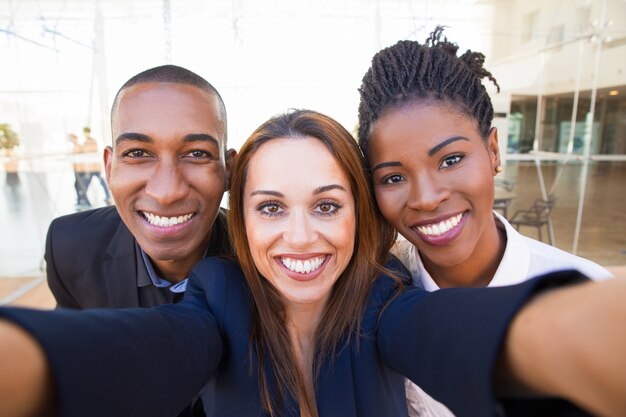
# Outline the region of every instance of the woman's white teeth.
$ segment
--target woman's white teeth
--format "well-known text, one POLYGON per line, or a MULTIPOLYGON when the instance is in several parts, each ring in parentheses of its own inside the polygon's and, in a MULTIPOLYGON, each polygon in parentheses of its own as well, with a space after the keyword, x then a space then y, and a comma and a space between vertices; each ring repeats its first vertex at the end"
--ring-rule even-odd
POLYGON ((191 219, 194 214, 188 214, 175 217, 164 217, 160 216, 147 212, 142 212, 145 219, 151 224, 156 226, 165 227, 173 226, 179 224, 183 223, 191 219))
POLYGON ((325 256, 321 256, 319 257, 313 258, 305 260, 286 258, 288 257, 282 257, 281 260, 282 264, 287 268, 292 271, 304 274, 312 272, 319 268, 324 262, 325 256))
POLYGON ((424 226, 419 226, 415 228, 420 232, 425 235, 432 236, 439 236, 449 231, 456 226, 460 221, 462 219, 463 213, 461 213, 448 219, 435 224, 424 226))

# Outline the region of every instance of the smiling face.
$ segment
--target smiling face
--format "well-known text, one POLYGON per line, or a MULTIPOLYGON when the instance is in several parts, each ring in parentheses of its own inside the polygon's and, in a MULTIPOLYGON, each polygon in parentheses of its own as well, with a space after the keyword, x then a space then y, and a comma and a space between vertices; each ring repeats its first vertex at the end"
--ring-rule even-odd
POLYGON ((403 236, 417 247, 426 266, 432 275, 438 269, 487 262, 500 243, 492 212, 494 188, 493 179, 499 160, 496 132, 493 128, 486 142, 479 133, 476 122, 454 108, 442 102, 433 104, 410 104, 390 110, 377 120, 372 130, 370 148, 370 159, 377 202, 384 216, 403 236))
POLYGON ((196 87, 178 83, 159 83, 150 82, 133 85, 121 92, 112 119, 113 149, 109 148, 105 151, 105 169, 109 185, 121 217, 140 245, 166 279, 181 279, 187 276, 194 264, 203 256, 226 186, 233 152, 228 152, 224 158, 222 126, 218 117, 217 98, 211 94, 196 87))
POLYGON ((285 300, 286 306, 305 305, 321 311, 327 300, 333 286, 352 258, 355 239, 356 221, 354 200, 348 180, 333 156, 322 142, 314 138, 276 138, 260 146, 249 162, 243 197, 243 207, 246 233, 252 258, 259 273, 273 285, 285 300))

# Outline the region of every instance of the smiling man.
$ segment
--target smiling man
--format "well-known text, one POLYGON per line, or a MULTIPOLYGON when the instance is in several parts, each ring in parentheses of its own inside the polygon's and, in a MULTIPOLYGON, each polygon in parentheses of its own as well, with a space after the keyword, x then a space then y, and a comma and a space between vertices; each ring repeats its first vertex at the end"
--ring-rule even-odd
POLYGON ((80 309, 87 308, 148 307, 180 300, 184 293, 187 277, 194 265, 204 256, 230 254, 224 213, 220 209, 220 202, 227 187, 234 150, 226 150, 226 111, 222 100, 215 88, 200 76, 181 67, 166 65, 147 70, 133 77, 123 85, 115 97, 111 114, 113 146, 105 148, 104 157, 106 177, 116 205, 54 219, 49 228, 46 245, 47 279, 59 307, 80 309))
MULTIPOLYGON (((111 114, 113 146, 105 148, 104 157, 106 177, 116 205, 56 218, 49 227, 45 254, 48 282, 59 307, 76 309, 93 308, 147 307, 179 301, 184 295, 187 277, 194 265, 205 256, 230 254, 225 213, 220 208, 220 203, 227 186, 235 151, 227 149, 226 113, 224 103, 215 88, 200 76, 181 67, 166 65, 147 70, 133 77, 123 85, 115 97, 111 114)), ((201 406, 198 402, 193 415, 201 415, 201 406)), ((186 409, 180 415, 189 416, 192 410, 186 409)))

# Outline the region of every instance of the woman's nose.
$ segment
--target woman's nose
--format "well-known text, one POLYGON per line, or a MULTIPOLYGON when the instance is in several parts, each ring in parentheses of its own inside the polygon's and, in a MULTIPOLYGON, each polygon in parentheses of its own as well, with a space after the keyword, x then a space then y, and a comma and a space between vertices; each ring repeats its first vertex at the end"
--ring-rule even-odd
POLYGON ((292 245, 300 247, 308 246, 317 239, 317 235, 313 221, 305 210, 295 210, 290 213, 290 218, 286 225, 287 228, 283 234, 285 241, 292 245))
POLYGON ((411 209, 429 212, 435 211, 441 203, 449 198, 450 194, 448 187, 434 175, 416 175, 411 184, 407 204, 411 209))

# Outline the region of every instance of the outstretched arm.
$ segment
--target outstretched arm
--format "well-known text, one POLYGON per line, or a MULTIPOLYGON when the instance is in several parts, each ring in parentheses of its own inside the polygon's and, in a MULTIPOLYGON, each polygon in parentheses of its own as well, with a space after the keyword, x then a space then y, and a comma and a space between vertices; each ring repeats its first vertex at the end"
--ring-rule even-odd
POLYGON ((614 279, 607 281, 573 286, 540 294, 519 312, 512 322, 507 336, 502 358, 502 372, 497 375, 501 386, 512 387, 517 383, 531 391, 567 398, 586 409, 600 416, 626 416, 626 279, 614 279))
POLYGON ((7 417, 25 417, 55 415, 55 407, 53 401, 53 386, 51 380, 50 370, 42 349, 38 343, 27 333, 21 328, 4 320, 0 320, 0 347, 0 358, 11 359, 0 361, 0 415, 7 417))
POLYGON ((234 263, 224 264, 215 259, 198 266, 201 278, 191 277, 184 302, 147 309, 98 309, 78 311, 64 309, 45 311, 0 307, 0 416, 30 417, 55 415, 100 417, 138 415, 169 416, 178 414, 210 379, 219 365, 226 347, 215 312, 222 321, 229 298, 231 282, 242 273, 234 263), (209 306, 209 300, 218 300, 209 306))
POLYGON ((31 415, 46 416, 58 406, 58 413, 64 416, 87 416, 136 415, 167 416, 176 415, 207 382, 219 363, 223 346, 221 336, 212 315, 204 308, 188 301, 149 309, 102 310, 75 311, 71 310, 42 311, 22 309, 0 309, 0 315, 19 325, 37 341, 32 340, 21 330, 5 324, 3 330, 6 334, 0 340, 4 353, 0 351, 0 361, 11 375, 22 375, 14 387, 3 393, 1 384, 12 384, 2 375, 0 385, 0 403, 15 402, 14 416, 25 416, 31 415), (16 397, 32 402, 32 407, 11 397, 12 390, 20 394, 16 397), (48 399, 51 392, 56 403, 56 407, 48 399), (43 412, 35 412, 42 406, 46 406, 43 412), (42 350, 46 360, 41 360, 42 350), (54 382, 50 383, 50 374, 54 382))
MULTIPOLYGON (((492 416, 498 398, 523 398, 529 393, 548 398, 564 398, 583 408, 603 416, 626 416, 626 285, 626 281, 620 279, 590 283, 573 271, 562 271, 514 286, 487 288, 457 288, 425 294, 418 290, 408 289, 389 304, 380 317, 378 344, 385 364, 406 376, 448 407, 455 415, 492 416)), ((505 404, 531 411, 543 405, 533 400, 505 404)))

